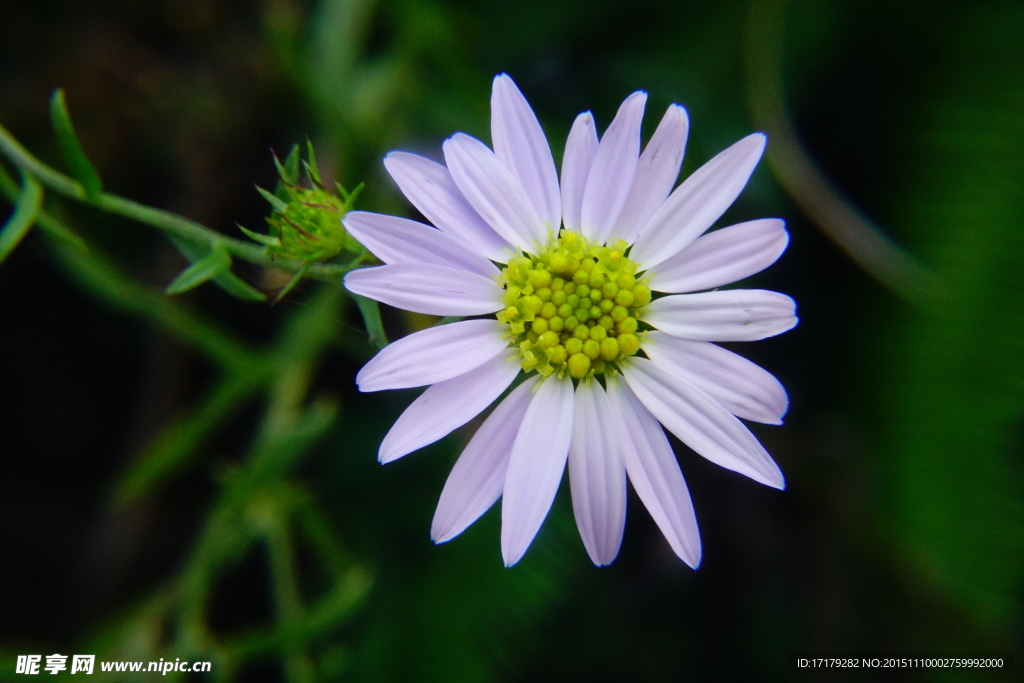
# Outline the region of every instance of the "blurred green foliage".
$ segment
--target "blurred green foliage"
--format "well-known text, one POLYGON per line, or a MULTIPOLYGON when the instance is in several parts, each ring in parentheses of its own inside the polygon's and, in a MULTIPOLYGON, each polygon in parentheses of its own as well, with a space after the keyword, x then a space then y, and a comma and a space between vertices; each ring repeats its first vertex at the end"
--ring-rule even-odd
POLYGON ((954 594, 983 623, 1004 626, 1020 619, 1024 550, 1024 272, 1024 45, 1018 38, 1024 23, 1024 7, 1015 3, 986 3, 965 11, 946 10, 940 18, 957 28, 937 35, 939 69, 923 89, 915 127, 906 144, 908 156, 895 219, 922 255, 949 283, 950 295, 937 313, 926 317, 900 315, 886 323, 881 332, 895 341, 879 349, 885 358, 878 391, 885 411, 883 480, 891 491, 885 524, 920 590, 954 594))

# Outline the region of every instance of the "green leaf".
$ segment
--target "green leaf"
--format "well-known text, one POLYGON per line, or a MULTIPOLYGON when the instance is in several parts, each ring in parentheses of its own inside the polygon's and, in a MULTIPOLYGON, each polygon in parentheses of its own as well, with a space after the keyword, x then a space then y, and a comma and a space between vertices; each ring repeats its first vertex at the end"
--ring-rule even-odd
POLYGON ((13 213, 0 232, 0 262, 1 264, 26 235, 39 214, 41 206, 43 193, 41 186, 32 176, 23 173, 23 183, 13 213))
POLYGON ((230 271, 225 271, 214 278, 213 282, 230 295, 240 299, 259 302, 266 301, 267 296, 240 278, 230 271))
POLYGON ((229 270, 232 264, 232 260, 225 246, 221 243, 217 243, 211 250, 207 256, 195 262, 179 274, 166 288, 165 292, 172 295, 184 293, 213 278, 219 274, 229 270))
POLYGON ((51 119, 61 152, 72 174, 82 185, 87 198, 96 202, 102 194, 102 184, 98 173, 88 159, 75 133, 66 104, 63 89, 56 89, 52 97, 50 109, 51 119))
MULTIPOLYGON (((213 277, 213 282, 230 295, 240 299, 260 302, 265 301, 267 297, 262 293, 228 270, 226 270, 213 277)), ((170 237, 171 241, 182 255, 191 262, 199 261, 205 258, 208 254, 206 247, 175 237, 170 237)))
POLYGON ((383 326, 378 303, 374 300, 356 294, 350 293, 357 305, 363 318, 369 340, 376 348, 381 349, 385 347, 388 343, 383 326))

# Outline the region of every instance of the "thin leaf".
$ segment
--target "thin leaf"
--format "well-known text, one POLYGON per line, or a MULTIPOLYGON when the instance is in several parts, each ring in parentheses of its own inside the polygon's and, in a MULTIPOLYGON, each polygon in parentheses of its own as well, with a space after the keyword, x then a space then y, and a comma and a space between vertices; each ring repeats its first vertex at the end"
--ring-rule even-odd
MULTIPOLYGON (((231 295, 241 299, 261 302, 266 300, 266 296, 227 269, 226 271, 220 273, 213 278, 213 282, 226 292, 231 295)), ((205 258, 208 252, 205 247, 176 237, 170 237, 172 242, 180 253, 190 262, 195 262, 205 258)))
POLYGON ((241 299, 260 302, 266 301, 267 296, 246 282, 230 271, 225 271, 214 278, 213 282, 226 292, 231 295, 241 299))
POLYGON ((285 287, 282 289, 274 300, 272 306, 280 301, 298 284, 308 271, 310 266, 310 262, 305 262, 295 274, 285 287))
POLYGON ((165 293, 173 295, 186 292, 213 278, 219 274, 229 270, 232 264, 232 260, 225 246, 221 243, 217 243, 206 257, 195 262, 179 274, 165 289, 165 293))
POLYGON ((57 89, 52 96, 50 109, 51 119, 61 152, 72 174, 81 184, 88 199, 96 202, 102 194, 102 183, 98 173, 88 159, 75 133, 66 104, 64 93, 62 89, 57 89))
POLYGON ((363 318, 370 343, 379 349, 384 348, 388 343, 384 330, 379 308, 377 301, 356 294, 350 293, 357 305, 363 318))
POLYGON ((0 262, 1 264, 26 235, 39 214, 43 195, 41 185, 31 176, 24 173, 22 187, 16 203, 14 212, 0 232, 0 262))

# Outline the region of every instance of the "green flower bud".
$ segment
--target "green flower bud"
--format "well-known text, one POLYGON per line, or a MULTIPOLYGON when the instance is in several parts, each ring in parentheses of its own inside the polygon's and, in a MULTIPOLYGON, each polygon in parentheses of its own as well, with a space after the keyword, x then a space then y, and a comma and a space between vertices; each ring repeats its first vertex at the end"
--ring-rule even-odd
POLYGON ((351 210, 362 184, 350 193, 337 184, 337 193, 327 190, 321 180, 312 148, 309 144, 305 166, 309 187, 299 184, 299 161, 298 146, 294 147, 283 165, 274 158, 280 178, 276 191, 272 193, 257 188, 271 205, 272 211, 267 220, 269 234, 263 235, 238 226, 250 238, 266 246, 270 257, 312 262, 326 261, 343 252, 358 254, 364 251, 362 245, 347 232, 341 222, 345 214, 351 210))

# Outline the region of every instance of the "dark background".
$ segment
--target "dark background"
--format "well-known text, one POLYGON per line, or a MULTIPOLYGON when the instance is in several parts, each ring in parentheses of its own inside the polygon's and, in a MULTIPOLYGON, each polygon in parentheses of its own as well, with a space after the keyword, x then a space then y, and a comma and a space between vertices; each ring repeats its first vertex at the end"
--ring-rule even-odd
MULTIPOLYGON (((763 163, 722 224, 769 215, 787 219, 793 242, 780 262, 751 282, 795 297, 802 323, 782 337, 736 348, 781 378, 792 398, 785 427, 752 427, 787 475, 787 490, 774 491, 710 464, 674 441, 701 525, 704 563, 694 572, 677 560, 633 494, 622 552, 611 568, 592 568, 578 539, 565 486, 527 557, 512 570, 501 567, 497 507, 449 545, 433 546, 428 527, 443 482, 467 435, 461 432, 385 468, 376 464, 376 446, 413 392, 359 396, 352 381, 360 363, 338 350, 322 363, 314 385, 339 397, 342 417, 294 477, 327 509, 338 538, 373 569, 376 582, 357 615, 315 644, 341 664, 318 668, 323 678, 382 681, 477 681, 876 680, 878 673, 806 674, 792 669, 790 653, 1016 653, 1015 673, 904 671, 899 680, 1012 680, 1023 667, 1024 491, 1024 6, 1018 2, 797 0, 790 6, 785 37, 787 103, 812 158, 848 199, 949 282, 954 295, 938 310, 924 313, 903 302, 859 269, 794 206, 763 163)), ((109 191, 187 216, 235 236, 234 223, 260 228, 267 206, 252 187, 275 182, 269 154, 311 136, 329 173, 348 186, 367 181, 360 208, 413 215, 379 164, 384 152, 403 148, 437 157, 442 139, 459 129, 487 140, 490 78, 505 70, 517 81, 544 125, 558 159, 574 114, 591 108, 603 130, 622 98, 638 88, 650 92, 646 135, 671 101, 687 106, 693 124, 683 175, 754 128, 748 113, 747 2, 388 2, 39 0, 3 5, 0 24, 0 121, 30 149, 53 164, 59 159, 45 113, 50 90, 64 86, 79 134, 109 191)), ((114 480, 159 429, 198 398, 213 373, 207 363, 147 322, 98 303, 56 269, 38 236, 32 235, 0 268, 4 315, 0 328, 2 475, 0 479, 0 678, 10 674, 16 653, 72 651, 176 574, 217 492, 216 467, 240 457, 260 416, 256 402, 226 422, 193 466, 126 511, 109 505, 114 480)), ((137 277, 161 288, 186 264, 158 231, 76 206, 75 223, 137 277)), ((253 551, 220 577, 210 625, 223 633, 271 619, 264 559, 253 551)), ((316 288, 308 282, 277 307, 239 302, 209 286, 186 295, 187 301, 255 343, 266 341, 316 288)), ((245 666, 242 680, 279 680, 282 671, 272 653, 245 666)), ((384 311, 393 338, 417 321, 384 311)), ((256 284, 266 275, 244 266, 238 270, 256 284)))

